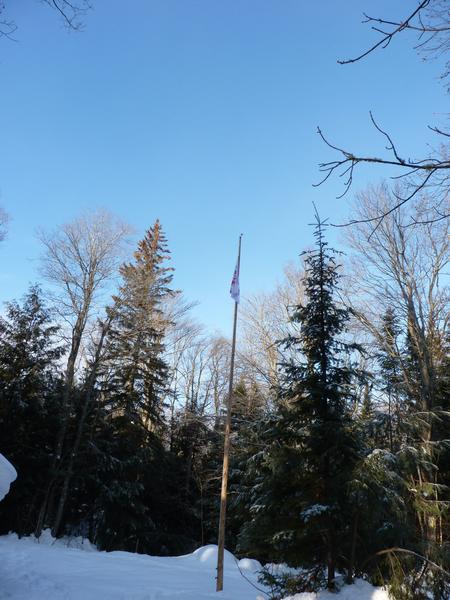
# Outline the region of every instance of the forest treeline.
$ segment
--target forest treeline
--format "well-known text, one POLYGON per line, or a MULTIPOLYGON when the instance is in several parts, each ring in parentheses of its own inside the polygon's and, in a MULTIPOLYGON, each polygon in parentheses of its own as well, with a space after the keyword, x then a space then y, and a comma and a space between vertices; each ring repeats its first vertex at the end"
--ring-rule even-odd
MULTIPOLYGON (((272 292, 248 297, 241 303, 234 396, 230 490, 226 547, 239 555, 250 555, 266 563, 285 563, 301 569, 280 577, 268 571, 263 575, 275 598, 286 592, 315 590, 324 584, 333 589, 339 572, 351 583, 355 576, 367 576, 375 583, 389 583, 394 598, 448 598, 450 553, 450 436, 448 290, 445 279, 449 256, 448 223, 426 218, 433 205, 425 195, 390 213, 389 208, 397 200, 383 185, 361 193, 356 209, 359 222, 348 230, 343 255, 328 246, 326 226, 318 220, 314 246, 285 271, 284 279, 272 292), (387 213, 374 230, 372 216, 387 213)), ((169 244, 157 219, 128 257, 130 228, 103 211, 83 216, 53 232, 42 232, 42 282, 31 287, 21 300, 7 303, 0 321, 0 451, 15 465, 19 476, 0 508, 0 533, 39 534, 46 528, 58 535, 84 535, 104 550, 118 549, 162 555, 183 553, 217 540, 222 451, 230 349, 228 339, 211 336, 192 318, 191 307, 173 286, 169 244)))

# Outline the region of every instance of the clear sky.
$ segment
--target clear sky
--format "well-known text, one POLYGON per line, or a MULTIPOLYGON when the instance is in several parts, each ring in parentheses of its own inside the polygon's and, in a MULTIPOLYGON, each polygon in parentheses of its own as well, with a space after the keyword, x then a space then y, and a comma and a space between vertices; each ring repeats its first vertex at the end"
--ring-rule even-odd
POLYGON ((335 221, 345 219, 353 192, 392 173, 381 169, 362 169, 347 199, 336 200, 343 182, 333 178, 317 189, 311 186, 320 179, 317 163, 336 157, 319 139, 315 129, 319 124, 332 141, 354 150, 381 154, 385 145, 370 125, 368 111, 393 135, 401 152, 421 155, 432 138, 426 125, 440 123, 448 102, 438 78, 441 64, 424 64, 412 49, 413 37, 406 35, 393 41, 390 47, 352 66, 338 66, 337 59, 353 56, 378 38, 360 21, 363 11, 394 19, 416 6, 415 1, 325 0, 314 2, 290 0, 92 0, 94 8, 86 17, 83 33, 67 33, 54 12, 37 0, 6 1, 9 16, 17 22, 16 42, 0 38, 0 202, 12 216, 8 238, 0 245, 0 301, 20 297, 38 277, 39 244, 35 237, 36 227, 52 228, 77 216, 84 209, 105 207, 134 225, 138 237, 159 217, 167 235, 176 271, 175 284, 191 300, 200 301, 195 314, 211 329, 230 333, 232 306, 228 291, 234 267, 238 234, 244 232, 241 277, 242 295, 270 289, 280 279, 284 265, 312 242, 312 201, 316 203, 321 215, 335 221))

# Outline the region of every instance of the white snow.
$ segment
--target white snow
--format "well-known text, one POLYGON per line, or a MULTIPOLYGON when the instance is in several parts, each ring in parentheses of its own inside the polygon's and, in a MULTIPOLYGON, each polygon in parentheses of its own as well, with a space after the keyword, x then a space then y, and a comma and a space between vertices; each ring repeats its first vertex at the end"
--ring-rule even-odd
POLYGON ((0 599, 19 600, 209 600, 216 598, 223 600, 255 600, 259 596, 264 597, 249 581, 259 586, 255 571, 256 561, 240 561, 239 569, 231 552, 225 552, 224 591, 220 594, 215 593, 215 583, 217 552, 217 546, 205 546, 188 555, 176 557, 155 557, 124 552, 99 552, 90 544, 81 544, 80 539, 56 541, 45 531, 38 541, 33 536, 19 539, 15 533, 0 537, 0 599))
MULTIPOLYGON (((200 548, 191 554, 177 557, 155 557, 124 552, 100 552, 91 544, 81 538, 54 540, 48 532, 44 532, 39 541, 32 537, 19 539, 15 533, 0 537, 0 600, 227 600, 267 600, 267 595, 258 580, 259 562, 251 559, 236 560, 230 552, 225 553, 224 591, 218 594, 215 590, 217 547, 212 545, 200 548)), ((301 600, 387 600, 387 594, 359 580, 354 586, 346 586, 338 596, 323 592, 319 594, 298 594, 291 599, 301 600)))
POLYGON ((387 592, 381 589, 375 588, 367 582, 358 578, 353 585, 343 587, 339 594, 323 591, 317 594, 315 593, 302 593, 287 597, 283 600, 389 600, 387 592))
POLYGON ((0 501, 4 498, 9 491, 11 483, 17 478, 17 473, 15 469, 11 463, 0 453, 0 501))
POLYGON ((300 517, 306 524, 311 518, 319 516, 326 512, 330 510, 329 505, 315 504, 300 512, 300 517))

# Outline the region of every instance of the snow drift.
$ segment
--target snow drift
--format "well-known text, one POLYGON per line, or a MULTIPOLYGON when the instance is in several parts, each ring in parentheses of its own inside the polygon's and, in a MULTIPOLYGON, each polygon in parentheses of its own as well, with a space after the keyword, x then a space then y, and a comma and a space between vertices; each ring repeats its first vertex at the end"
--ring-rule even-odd
MULTIPOLYGON (((224 571, 224 592, 215 593, 217 547, 213 545, 202 547, 191 554, 177 557, 156 557, 125 552, 100 552, 92 544, 81 538, 54 539, 47 530, 38 540, 32 536, 20 539, 15 533, 0 537, 0 600, 212 600, 267 600, 266 589, 258 582, 258 572, 262 565, 251 558, 238 560, 229 552, 225 552, 224 571)), ((291 600, 387 600, 387 595, 382 590, 377 590, 364 581, 357 581, 354 586, 345 586, 339 595, 319 594, 298 594, 291 600)))
POLYGON ((0 501, 4 498, 9 491, 11 483, 17 478, 17 473, 15 469, 11 463, 0 453, 0 501))

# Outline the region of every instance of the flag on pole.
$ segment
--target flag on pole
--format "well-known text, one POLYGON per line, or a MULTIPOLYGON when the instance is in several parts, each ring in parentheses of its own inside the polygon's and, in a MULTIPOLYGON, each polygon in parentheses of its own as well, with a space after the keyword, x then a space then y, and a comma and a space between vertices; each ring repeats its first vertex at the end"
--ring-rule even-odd
POLYGON ((230 294, 233 300, 237 303, 239 303, 240 298, 239 275, 239 257, 234 271, 234 272, 230 288, 230 294))

